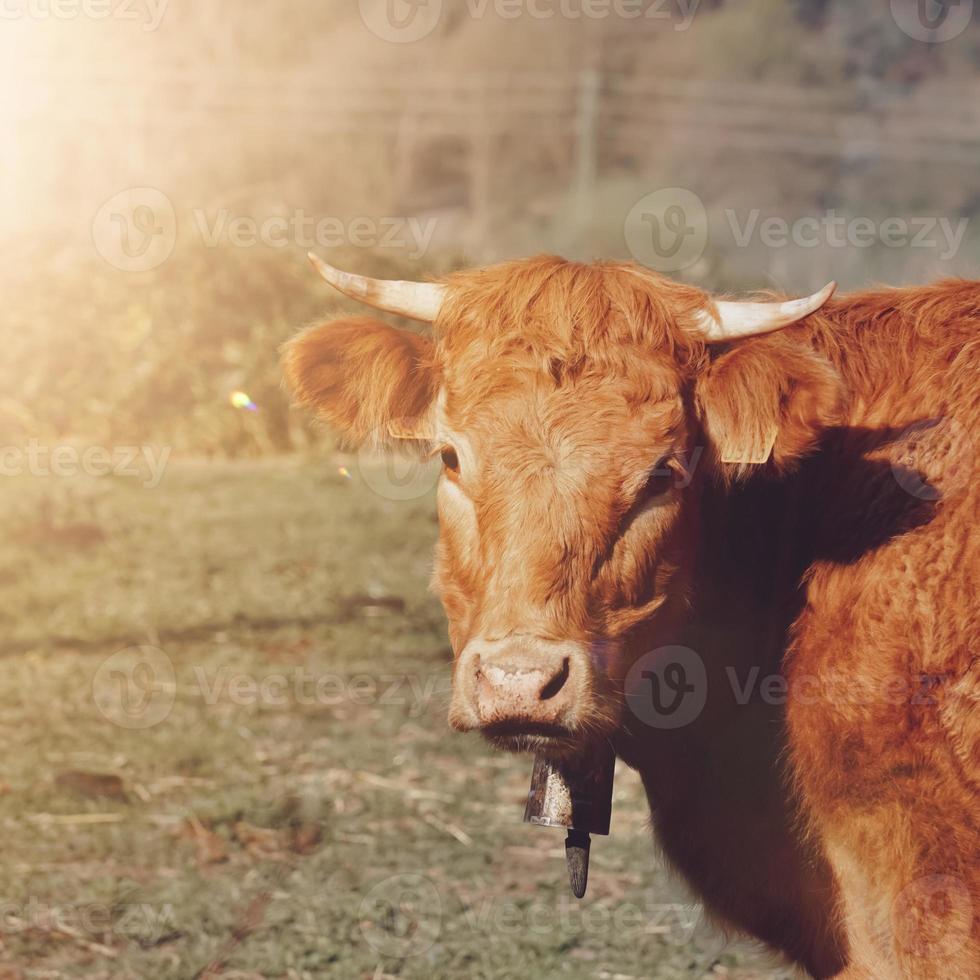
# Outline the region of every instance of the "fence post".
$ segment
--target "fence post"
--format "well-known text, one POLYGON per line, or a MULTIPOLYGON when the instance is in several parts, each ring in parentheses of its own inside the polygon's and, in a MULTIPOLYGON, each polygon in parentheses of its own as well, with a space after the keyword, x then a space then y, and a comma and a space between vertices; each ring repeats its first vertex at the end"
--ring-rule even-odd
POLYGON ((390 205, 396 210, 412 207, 414 203, 416 161, 419 143, 420 118, 410 107, 406 107, 399 115, 394 125, 392 173, 393 190, 390 196, 390 205))
POLYGON ((471 254, 482 257, 486 249, 492 209, 492 193, 493 153, 495 141, 493 127, 495 123, 490 111, 491 95, 488 82, 485 78, 473 93, 475 103, 470 113, 470 133, 469 137, 470 153, 470 217, 468 233, 471 254))
POLYGON ((597 128, 601 76, 596 68, 587 68, 580 73, 578 83, 575 128, 576 144, 573 183, 573 202, 575 225, 580 229, 585 226, 592 212, 598 167, 597 128))
POLYGON ((4 215, 9 227, 20 214, 28 213, 36 206, 34 201, 27 202, 27 208, 23 207, 24 202, 18 207, 17 183, 26 179, 20 168, 22 159, 21 144, 29 122, 27 114, 18 114, 13 123, 0 142, 0 212, 4 215))
POLYGON ((146 151, 146 122, 149 116, 145 109, 146 104, 144 84, 144 80, 140 85, 130 84, 127 91, 126 102, 126 159, 129 179, 138 184, 146 174, 148 155, 146 151))

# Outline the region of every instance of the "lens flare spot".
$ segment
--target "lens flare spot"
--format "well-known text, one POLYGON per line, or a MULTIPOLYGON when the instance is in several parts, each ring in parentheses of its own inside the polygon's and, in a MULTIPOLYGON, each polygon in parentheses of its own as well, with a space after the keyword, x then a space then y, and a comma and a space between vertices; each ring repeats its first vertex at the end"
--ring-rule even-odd
POLYGON ((229 399, 232 406, 236 408, 253 412, 258 411, 258 406, 252 400, 248 394, 239 390, 231 392, 229 399))

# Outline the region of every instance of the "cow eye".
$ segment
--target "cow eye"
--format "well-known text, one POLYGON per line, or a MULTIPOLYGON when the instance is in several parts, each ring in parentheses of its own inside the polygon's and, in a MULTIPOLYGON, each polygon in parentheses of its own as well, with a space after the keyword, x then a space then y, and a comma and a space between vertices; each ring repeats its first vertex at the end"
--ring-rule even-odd
POLYGON ((667 455, 662 457, 649 472, 647 480, 640 495, 641 499, 649 499, 661 496, 668 492, 675 485, 676 469, 676 461, 672 455, 667 455))
POLYGON ((441 460, 447 473, 454 476, 458 476, 459 472, 459 460, 456 451, 450 447, 446 447, 441 450, 441 460))

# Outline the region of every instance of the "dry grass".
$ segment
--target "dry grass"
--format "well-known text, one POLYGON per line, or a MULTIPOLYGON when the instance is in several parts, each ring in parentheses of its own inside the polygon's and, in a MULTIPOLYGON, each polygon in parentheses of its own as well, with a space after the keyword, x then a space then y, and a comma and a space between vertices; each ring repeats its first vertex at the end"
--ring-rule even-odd
POLYGON ((706 926, 682 889, 668 881, 650 845, 642 793, 632 773, 620 773, 612 837, 595 842, 589 896, 577 904, 567 890, 560 836, 520 823, 529 760, 492 754, 480 741, 448 733, 444 716, 449 675, 442 614, 426 590, 428 556, 434 529, 431 497, 398 503, 372 493, 351 459, 352 481, 337 475, 338 461, 217 464, 172 463, 155 491, 126 480, 7 478, 0 486, 0 503, 14 520, 0 556, 0 606, 5 613, 0 713, 6 743, 0 811, 5 847, 0 872, 0 978, 231 978, 608 978, 743 977, 766 959, 725 943, 706 926), (155 655, 119 653, 149 643, 163 653, 155 655), (94 529, 86 535, 66 531, 84 522, 94 529))

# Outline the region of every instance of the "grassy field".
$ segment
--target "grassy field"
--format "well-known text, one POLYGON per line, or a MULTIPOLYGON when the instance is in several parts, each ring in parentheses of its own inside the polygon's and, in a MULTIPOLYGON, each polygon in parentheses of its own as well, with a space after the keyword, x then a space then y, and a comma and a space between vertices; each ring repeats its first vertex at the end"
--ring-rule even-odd
POLYGON ((4 476, 0 493, 7 531, 0 552, 0 718, 4 739, 0 813, 4 844, 0 875, 0 980, 36 978, 477 978, 784 978, 790 974, 748 945, 727 943, 680 885, 669 878, 651 845, 641 788, 632 772, 619 772, 611 838, 595 841, 589 894, 578 904, 567 891, 561 834, 521 824, 530 760, 494 754, 478 739, 451 734, 445 724, 450 656, 439 606, 426 590, 435 529, 432 493, 398 501, 380 487, 386 471, 339 457, 312 462, 281 460, 232 464, 171 461, 157 487, 136 476, 4 476))

